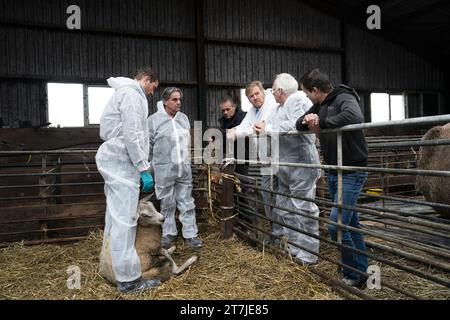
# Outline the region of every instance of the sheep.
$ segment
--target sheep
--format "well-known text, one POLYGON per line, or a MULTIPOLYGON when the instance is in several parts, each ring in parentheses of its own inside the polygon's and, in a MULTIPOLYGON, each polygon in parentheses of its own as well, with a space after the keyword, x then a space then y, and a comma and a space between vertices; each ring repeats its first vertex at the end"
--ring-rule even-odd
MULTIPOLYGON (((198 259, 195 255, 191 257, 179 268, 171 256, 171 255, 177 247, 173 246, 166 250, 161 247, 161 226, 164 221, 163 215, 156 210, 150 199, 151 195, 149 195, 139 201, 138 208, 138 223, 135 242, 135 247, 140 260, 142 275, 143 279, 158 279, 162 282, 166 281, 172 277, 182 273, 198 259)), ((101 276, 113 284, 117 284, 112 268, 111 255, 108 240, 100 253, 100 265, 99 272, 101 276)))
MULTIPOLYGON (((450 185, 450 180, 448 177, 422 176, 418 176, 416 184, 417 190, 422 193, 427 201, 445 204, 450 204, 450 195, 449 191, 450 185)), ((421 156, 418 163, 418 168, 424 170, 437 170, 446 171, 450 170, 450 146, 446 145, 439 145, 435 146, 422 146, 420 149, 421 156)), ((423 141, 429 140, 448 139, 450 138, 450 122, 442 126, 436 126, 430 129, 422 138, 423 141)), ((434 207, 435 211, 445 217, 450 218, 450 209, 439 207, 434 207)))

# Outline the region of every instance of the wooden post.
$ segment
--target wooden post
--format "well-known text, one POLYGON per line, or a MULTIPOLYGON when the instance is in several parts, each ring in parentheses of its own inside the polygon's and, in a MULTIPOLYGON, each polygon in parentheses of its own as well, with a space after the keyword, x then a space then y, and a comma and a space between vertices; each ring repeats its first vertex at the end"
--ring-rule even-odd
MULTIPOLYGON (((228 177, 222 176, 222 183, 221 206, 221 213, 220 217, 225 220, 221 220, 221 236, 223 239, 227 239, 231 237, 233 232, 233 228, 234 218, 229 218, 234 215, 235 211, 234 204, 234 180, 228 177)), ((228 166, 222 171, 225 176, 234 176, 234 171, 228 166)))

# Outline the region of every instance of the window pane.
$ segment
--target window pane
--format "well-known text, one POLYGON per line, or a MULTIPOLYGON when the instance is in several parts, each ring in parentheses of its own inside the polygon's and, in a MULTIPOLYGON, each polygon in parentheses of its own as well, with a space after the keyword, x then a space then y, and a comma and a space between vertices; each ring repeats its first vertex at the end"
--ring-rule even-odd
POLYGON ((402 95, 392 95, 390 96, 391 100, 391 120, 401 120, 405 119, 405 113, 404 100, 402 95))
POLYGON ((101 116, 106 105, 109 100, 115 91, 113 88, 105 87, 88 87, 88 95, 89 117, 89 124, 99 124, 101 116))
POLYGON ((49 122, 51 122, 51 126, 56 127, 59 125, 61 127, 84 127, 83 112, 83 88, 81 84, 72 84, 48 83, 47 90, 48 88, 48 108, 49 122))
POLYGON ((240 93, 241 105, 241 109, 246 112, 249 110, 252 106, 250 102, 245 94, 245 89, 241 89, 240 93))
POLYGON ((378 122, 389 121, 389 95, 386 93, 372 93, 370 97, 371 97, 371 122, 378 122))
POLYGON ((408 110, 407 114, 408 118, 412 118, 419 117, 421 116, 420 111, 420 94, 418 93, 407 93, 405 96, 407 102, 408 110))

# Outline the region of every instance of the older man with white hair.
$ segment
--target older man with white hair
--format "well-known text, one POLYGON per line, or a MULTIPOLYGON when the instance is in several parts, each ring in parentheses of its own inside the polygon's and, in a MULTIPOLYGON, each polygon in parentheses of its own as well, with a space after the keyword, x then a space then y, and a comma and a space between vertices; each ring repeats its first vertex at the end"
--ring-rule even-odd
MULTIPOLYGON (((278 153, 271 153, 276 156, 270 160, 273 162, 282 162, 316 164, 320 163, 319 156, 315 144, 315 134, 296 135, 277 135, 281 132, 296 130, 296 120, 312 107, 312 103, 303 92, 298 91, 298 83, 292 75, 285 73, 278 74, 273 82, 272 91, 276 101, 279 105, 267 122, 260 122, 255 124, 255 130, 259 133, 266 133, 273 136, 278 136, 279 142, 279 148, 278 153)), ((273 209, 272 214, 275 220, 308 233, 318 235, 319 231, 318 221, 307 217, 318 217, 319 210, 315 203, 286 196, 276 195, 276 205, 299 212, 301 215, 276 208, 273 209)), ((316 182, 320 176, 320 169, 280 166, 277 173, 273 177, 277 192, 315 199, 316 182)), ((276 241, 276 237, 286 236, 288 240, 309 250, 304 250, 289 244, 288 248, 291 254, 299 260, 306 264, 313 264, 317 262, 317 257, 314 253, 319 251, 319 240, 300 232, 284 227, 277 227, 272 230, 273 234, 272 241, 276 241)))

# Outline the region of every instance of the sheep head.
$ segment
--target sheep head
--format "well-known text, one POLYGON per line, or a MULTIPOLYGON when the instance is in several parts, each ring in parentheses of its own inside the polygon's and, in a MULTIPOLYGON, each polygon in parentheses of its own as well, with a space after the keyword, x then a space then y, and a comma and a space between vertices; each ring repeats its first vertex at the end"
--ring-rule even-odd
POLYGON ((139 219, 138 217, 138 223, 140 226, 161 225, 162 225, 164 221, 164 217, 161 213, 157 211, 152 202, 147 200, 147 197, 142 199, 139 201, 138 210, 139 219))

